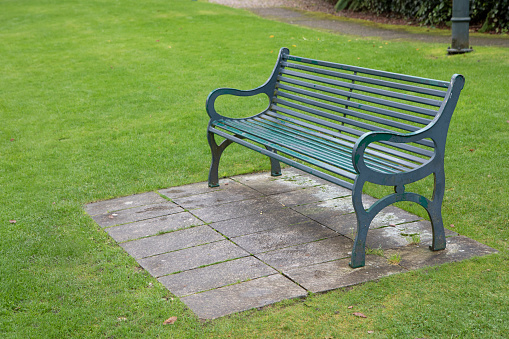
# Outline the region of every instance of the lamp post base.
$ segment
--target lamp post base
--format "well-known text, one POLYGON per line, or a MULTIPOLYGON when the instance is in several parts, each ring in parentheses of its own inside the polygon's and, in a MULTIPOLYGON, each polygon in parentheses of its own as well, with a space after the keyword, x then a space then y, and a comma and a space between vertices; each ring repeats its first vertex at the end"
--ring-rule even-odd
POLYGON ((447 50, 447 53, 450 55, 458 54, 462 54, 470 52, 474 51, 473 50, 470 46, 470 48, 467 48, 457 49, 449 47, 447 50))

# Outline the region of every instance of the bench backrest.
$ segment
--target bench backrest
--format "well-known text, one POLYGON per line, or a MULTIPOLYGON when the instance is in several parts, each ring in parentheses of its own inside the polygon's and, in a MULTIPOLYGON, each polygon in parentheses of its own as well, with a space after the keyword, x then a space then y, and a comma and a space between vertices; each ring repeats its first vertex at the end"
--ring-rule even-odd
MULTIPOLYGON (((392 131, 405 133, 417 131, 430 124, 443 107, 452 82, 435 80, 316 60, 294 56, 282 49, 277 67, 277 79, 271 105, 269 111, 276 117, 307 126, 318 125, 317 129, 323 129, 332 135, 341 133, 341 137, 354 142, 361 135, 369 131, 392 131)), ((408 144, 390 145, 394 148, 413 155, 404 157, 412 159, 415 154, 417 163, 430 158, 434 153, 434 143, 430 140, 420 140, 414 145, 408 144)), ((444 128, 446 134, 449 120, 444 128)))

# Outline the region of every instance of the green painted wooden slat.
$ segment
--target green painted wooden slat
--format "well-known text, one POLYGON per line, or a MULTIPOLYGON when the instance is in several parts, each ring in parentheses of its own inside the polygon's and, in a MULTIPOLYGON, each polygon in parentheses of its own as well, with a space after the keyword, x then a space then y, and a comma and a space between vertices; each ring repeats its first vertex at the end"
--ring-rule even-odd
MULTIPOLYGON (((370 124, 346 118, 329 113, 316 109, 306 106, 301 105, 278 98, 275 98, 272 102, 293 108, 325 118, 333 120, 353 126, 365 129, 369 131, 374 131, 393 132, 393 130, 377 126, 370 125, 370 124)), ((432 142, 427 140, 420 140, 415 143, 425 146, 430 147, 434 146, 432 142)), ((295 116, 296 111, 288 110, 284 113, 290 114, 295 116)), ((278 110, 281 106, 272 105, 270 109, 278 110)), ((323 120, 318 119, 319 124, 321 120, 323 124, 323 120)), ((419 130, 416 127, 413 131, 419 130)))
MULTIPOLYGON (((222 121, 215 121, 216 131, 218 126, 230 132, 240 136, 244 137, 261 144, 266 145, 278 151, 288 155, 297 159, 305 161, 312 165, 322 168, 331 172, 336 173, 345 177, 349 179, 354 180, 356 176, 355 172, 350 172, 337 167, 332 166, 326 162, 320 161, 303 154, 294 151, 288 148, 260 138, 256 136, 225 125, 222 121)), ((232 136, 225 133, 216 133, 228 139, 233 140, 232 136)))
MULTIPOLYGON (((310 129, 307 129, 297 125, 289 124, 285 122, 271 117, 266 115, 252 119, 256 121, 270 122, 279 126, 279 128, 297 131, 312 135, 316 137, 325 139, 341 147, 351 153, 355 142, 347 142, 342 139, 336 138, 324 133, 319 133, 314 131, 310 129)), ((406 167, 407 170, 414 168, 417 166, 415 163, 409 162, 397 157, 371 149, 367 149, 366 153, 375 157, 385 159, 391 163, 400 164, 406 167)), ((424 163, 423 159, 419 158, 422 161, 418 162, 421 164, 424 163)))
MULTIPOLYGON (((279 83, 278 88, 290 90, 296 87, 280 84, 283 82, 325 92, 359 100, 371 103, 379 104, 384 106, 421 114, 432 116, 436 115, 437 111, 407 104, 396 102, 389 100, 362 94, 356 93, 352 91, 346 91, 326 86, 319 85, 286 77, 279 77, 278 79, 279 83)), ((388 115, 402 119, 426 125, 432 120, 427 118, 423 118, 403 113, 397 112, 396 116, 388 109, 388 115)))
MULTIPOLYGON (((351 155, 353 150, 336 149, 332 143, 325 143, 317 138, 310 138, 301 134, 289 133, 286 131, 269 125, 263 126, 261 122, 256 129, 254 126, 247 126, 244 124, 257 124, 255 120, 247 119, 243 121, 224 122, 241 130, 248 131, 252 128, 256 135, 263 136, 265 139, 285 145, 295 145, 294 150, 298 150, 310 156, 319 156, 319 159, 327 159, 331 163, 345 169, 352 168, 351 155), (269 131, 274 133, 267 133, 269 131)), ((408 168, 402 169, 402 167, 386 162, 367 156, 366 161, 372 168, 385 173, 395 173, 408 170, 408 168)))
MULTIPOLYGON (((314 75, 288 70, 284 70, 284 74, 322 83, 349 89, 352 90, 374 94, 386 97, 404 100, 412 102, 424 104, 436 107, 440 107, 442 105, 442 101, 419 96, 402 93, 389 90, 366 86, 357 84, 350 82, 346 82, 334 79, 326 78, 314 75)), ((279 78, 284 78, 280 74, 279 78)))
MULTIPOLYGON (((429 124, 431 120, 413 116, 406 114, 372 106, 368 104, 360 103, 332 97, 330 96, 293 87, 284 85, 280 85, 276 94, 284 97, 287 92, 281 92, 280 89, 308 96, 338 104, 348 106, 348 108, 339 107, 332 105, 329 107, 322 107, 329 109, 336 107, 334 110, 340 113, 352 116, 373 122, 375 122, 392 127, 403 129, 410 131, 419 129, 429 124), (371 115, 354 110, 353 108, 373 113, 405 120, 423 125, 419 127, 371 115)), ((312 104, 311 102, 307 102, 305 103, 312 104)))
MULTIPOLYGON (((393 82, 384 80, 380 80, 356 75, 352 75, 344 73, 302 65, 298 64, 281 62, 281 65, 286 68, 295 69, 334 77, 339 78, 356 81, 369 84, 374 85, 417 93, 429 95, 437 97, 445 97, 445 91, 438 90, 393 82)), ((283 68, 282 73, 285 74, 285 70, 283 68)))
POLYGON ((401 80, 420 84, 427 85, 444 88, 448 88, 451 83, 444 81, 401 74, 354 66, 318 60, 299 57, 294 56, 290 55, 283 55, 283 59, 295 61, 338 69, 348 71, 355 72, 383 77, 397 80, 401 80))
MULTIPOLYGON (((355 143, 358 138, 350 136, 344 133, 336 133, 321 127, 307 123, 303 121, 294 119, 276 112, 268 111, 266 114, 277 119, 286 121, 312 129, 319 131, 319 132, 329 134, 335 137, 340 138, 355 143)), ((428 159, 421 158, 414 155, 383 147, 384 146, 373 144, 369 146, 378 150, 383 151, 408 160, 420 163, 425 163, 428 159)), ((435 153, 415 146, 404 144, 396 144, 388 142, 383 142, 381 143, 396 147, 403 150, 424 156, 429 158, 435 153)), ((322 124, 324 126, 335 128, 340 131, 352 134, 358 137, 365 133, 360 131, 349 128, 343 128, 343 126, 331 123, 330 125, 322 124)), ((320 119, 310 117, 306 120, 311 122, 320 121, 320 119)), ((282 112, 286 114, 288 110, 284 109, 283 108, 282 112)), ((306 115, 301 115, 300 118, 305 119, 306 115)))
MULTIPOLYGON (((311 143, 315 144, 318 150, 326 149, 340 157, 345 159, 346 163, 351 164, 351 160, 352 148, 347 148, 337 143, 333 139, 329 140, 323 137, 319 137, 280 125, 261 118, 256 118, 245 120, 249 123, 258 123, 261 129, 269 129, 274 132, 282 133, 292 138, 298 139, 305 143, 311 143)), ((368 154, 365 158, 366 162, 374 168, 382 170, 386 168, 391 168, 396 172, 407 171, 415 166, 405 167, 399 162, 390 161, 386 158, 373 156, 372 154, 368 154)))

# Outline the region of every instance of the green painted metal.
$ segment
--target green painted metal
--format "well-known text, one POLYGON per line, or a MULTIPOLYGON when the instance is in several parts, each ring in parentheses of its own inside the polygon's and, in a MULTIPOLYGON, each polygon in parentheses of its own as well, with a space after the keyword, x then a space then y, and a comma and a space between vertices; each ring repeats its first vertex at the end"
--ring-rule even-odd
POLYGON ((209 186, 213 187, 219 185, 218 174, 219 160, 226 147, 234 142, 265 155, 271 159, 271 175, 281 175, 280 161, 333 183, 352 190, 352 200, 357 218, 357 230, 350 264, 353 268, 364 266, 366 236, 373 218, 384 208, 398 201, 410 201, 423 206, 427 211, 431 221, 433 234, 432 250, 443 250, 446 245, 441 209, 445 186, 444 162, 445 146, 449 124, 464 83, 463 75, 453 75, 450 82, 436 80, 299 57, 291 56, 288 49, 282 48, 272 74, 264 85, 248 91, 226 88, 215 89, 207 98, 206 109, 209 116, 208 139, 213 154, 209 175, 209 186), (265 93, 270 100, 269 107, 250 118, 236 119, 224 117, 215 110, 214 102, 220 95, 250 96, 265 93), (366 210, 362 203, 362 190, 366 182, 394 187, 394 193, 382 198, 366 210), (432 199, 405 190, 404 186, 429 176, 434 175, 434 191, 432 199), (220 145, 216 143, 214 135, 226 138, 220 145), (430 95, 444 100, 429 99, 430 95), (345 79, 353 81, 348 83, 337 79, 345 79), (407 102, 419 104, 415 106, 407 102))

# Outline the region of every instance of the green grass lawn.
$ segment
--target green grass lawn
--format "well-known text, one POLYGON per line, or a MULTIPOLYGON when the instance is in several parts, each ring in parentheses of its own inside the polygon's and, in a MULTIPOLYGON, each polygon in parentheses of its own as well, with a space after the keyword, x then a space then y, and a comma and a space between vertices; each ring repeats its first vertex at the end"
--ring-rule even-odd
MULTIPOLYGON (((112 0, 66 1, 0 0, 0 338, 125 337, 194 337, 310 338, 378 337, 439 338, 447 337, 500 338, 509 334, 509 49, 476 47, 474 53, 450 57, 445 55, 446 45, 385 41, 335 35, 261 19, 247 12, 191 0, 112 0), (454 224, 453 230, 500 250, 499 254, 385 278, 379 281, 296 300, 203 323, 119 247, 83 210, 84 203, 206 180, 210 158, 205 132, 208 117, 204 110, 206 95, 216 87, 254 88, 267 80, 281 46, 289 47, 294 54, 414 75, 448 80, 453 73, 464 74, 467 82, 451 124, 446 154, 447 189, 443 207, 445 225, 454 224), (163 321, 171 316, 178 316, 176 324, 163 326, 163 321), (368 318, 353 317, 352 311, 363 312, 368 318)), ((229 147, 221 162, 220 175, 229 175, 269 169, 269 160, 237 145, 229 147)), ((413 212, 424 213, 413 206, 403 206, 413 212)), ((378 194, 378 188, 369 188, 369 193, 378 194)))

